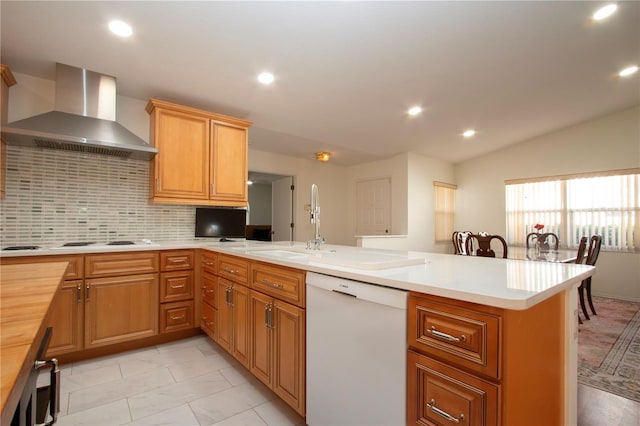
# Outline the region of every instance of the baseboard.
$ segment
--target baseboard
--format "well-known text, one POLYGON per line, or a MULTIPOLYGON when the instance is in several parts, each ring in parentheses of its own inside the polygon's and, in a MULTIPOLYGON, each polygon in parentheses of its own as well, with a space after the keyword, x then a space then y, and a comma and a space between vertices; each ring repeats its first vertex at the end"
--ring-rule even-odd
POLYGON ((204 334, 200 328, 192 328, 194 329, 183 330, 170 333, 166 333, 142 339, 89 349, 74 352, 55 356, 61 365, 65 364, 99 357, 156 345, 199 335, 204 334))

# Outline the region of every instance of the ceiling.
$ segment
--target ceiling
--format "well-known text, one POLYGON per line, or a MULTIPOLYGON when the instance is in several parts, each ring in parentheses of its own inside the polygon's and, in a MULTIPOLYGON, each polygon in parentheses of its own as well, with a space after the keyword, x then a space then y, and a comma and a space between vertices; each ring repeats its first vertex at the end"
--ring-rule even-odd
POLYGON ((117 77, 119 94, 143 100, 152 97, 251 120, 250 148, 312 159, 316 151, 330 151, 336 164, 351 165, 410 151, 456 163, 536 136, 640 103, 640 75, 621 80, 616 73, 626 66, 640 63, 640 2, 620 2, 618 11, 604 22, 592 22, 590 16, 602 2, 344 2, 92 2, 15 2, 3 0, 0 4, 1 24, 1 61, 14 71, 54 80, 56 61, 117 77), (134 33, 129 39, 121 39, 107 31, 107 21, 118 18, 132 24, 134 33), (255 78, 264 69, 275 73, 276 81, 269 86, 261 86, 255 78), (422 105, 424 113, 411 118, 405 111, 413 105, 422 105), (460 135, 466 128, 476 128, 477 136, 466 140, 460 135))

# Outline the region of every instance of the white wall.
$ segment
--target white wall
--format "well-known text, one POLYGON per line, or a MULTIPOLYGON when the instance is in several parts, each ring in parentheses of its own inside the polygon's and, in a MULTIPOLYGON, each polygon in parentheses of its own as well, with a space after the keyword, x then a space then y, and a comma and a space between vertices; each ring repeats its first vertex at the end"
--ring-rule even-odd
MULTIPOLYGON (((455 175, 458 186, 456 209, 456 228, 502 234, 506 233, 504 181, 511 179, 611 170, 640 167, 640 106, 628 109, 522 142, 511 147, 460 163, 455 166, 455 175)), ((640 301, 640 253, 629 253, 601 252, 597 265, 597 274, 592 281, 593 293, 640 301)))
POLYGON ((257 172, 293 176, 295 188, 294 193, 294 241, 306 241, 314 238, 314 227, 310 222, 309 212, 305 210, 305 206, 310 204, 310 192, 311 184, 316 183, 319 189, 321 210, 320 233, 326 240, 330 244, 354 245, 353 232, 349 227, 348 218, 349 214, 348 205, 349 188, 345 184, 347 177, 346 168, 330 163, 320 163, 314 158, 309 160, 249 149, 249 170, 257 172))
POLYGON ((435 207, 433 181, 437 181, 455 184, 454 168, 452 164, 444 161, 434 159, 420 154, 410 153, 408 157, 408 210, 408 249, 412 250, 433 252, 452 253, 452 246, 450 242, 440 243, 435 243, 435 207))

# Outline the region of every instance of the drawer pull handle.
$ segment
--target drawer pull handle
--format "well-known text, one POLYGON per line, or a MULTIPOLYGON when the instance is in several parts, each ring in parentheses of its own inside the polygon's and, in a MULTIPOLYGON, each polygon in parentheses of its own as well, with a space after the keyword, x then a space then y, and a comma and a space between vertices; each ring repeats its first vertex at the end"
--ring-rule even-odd
POLYGON ((232 274, 238 274, 238 271, 227 267, 226 268, 225 266, 224 271, 232 274))
POLYGON ((179 285, 170 285, 171 288, 174 289, 184 288, 186 286, 183 284, 179 285))
POLYGON ((272 282, 266 279, 262 279, 261 282, 266 285, 276 288, 282 288, 283 286, 282 284, 274 282, 272 282))
POLYGON ((173 263, 184 263, 187 261, 184 259, 171 259, 170 261, 173 263))
POLYGON ((181 320, 185 319, 185 315, 180 315, 182 316, 170 317, 170 319, 175 321, 176 320, 181 320))
POLYGON ((208 266, 214 266, 214 263, 213 262, 205 261, 203 263, 208 266))
POLYGON ((457 342, 465 342, 466 340, 466 336, 462 335, 458 338, 442 332, 437 331, 433 325, 431 328, 427 330, 427 332, 437 337, 439 337, 450 341, 457 342))
POLYGON ((464 414, 460 414, 460 416, 461 417, 457 418, 440 409, 436 407, 434 399, 431 399, 430 403, 427 403, 427 407, 437 414, 452 422, 456 423, 460 423, 460 421, 464 421, 465 417, 464 414))

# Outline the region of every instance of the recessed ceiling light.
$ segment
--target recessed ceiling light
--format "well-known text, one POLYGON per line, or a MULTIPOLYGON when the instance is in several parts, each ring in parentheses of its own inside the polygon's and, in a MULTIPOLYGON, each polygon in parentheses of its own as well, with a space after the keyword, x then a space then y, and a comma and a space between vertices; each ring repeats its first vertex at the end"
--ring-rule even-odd
POLYGON ((462 133, 463 137, 467 138, 471 138, 472 137, 476 134, 475 130, 471 129, 467 130, 462 133))
POLYGON ((115 34, 121 37, 128 37, 132 34, 132 30, 131 26, 124 22, 119 20, 110 21, 108 25, 110 30, 115 34))
POLYGON ((593 20, 599 21, 604 19, 608 17, 614 13, 617 9, 617 4, 613 3, 614 4, 609 4, 598 9, 592 16, 593 20))
POLYGON ((258 81, 261 83, 266 85, 271 84, 274 80, 274 75, 268 72, 264 72, 258 75, 258 81))
POLYGON ((253 181, 252 180, 248 180, 247 183, 247 185, 252 185, 253 183, 253 181))
POLYGON ((620 71, 618 75, 621 77, 626 77, 631 75, 637 72, 639 68, 637 67, 639 66, 630 66, 620 71))
POLYGON ((414 116, 419 114, 422 112, 422 108, 419 106, 414 106, 409 109, 408 112, 409 115, 414 116))

